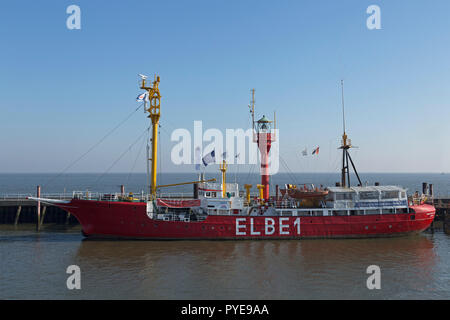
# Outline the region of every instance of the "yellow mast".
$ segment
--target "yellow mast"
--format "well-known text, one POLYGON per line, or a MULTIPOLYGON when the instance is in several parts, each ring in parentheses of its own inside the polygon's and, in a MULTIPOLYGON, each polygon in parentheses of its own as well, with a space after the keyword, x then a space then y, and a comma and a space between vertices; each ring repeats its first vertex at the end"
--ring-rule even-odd
POLYGON ((146 81, 145 77, 142 77, 141 89, 147 90, 148 94, 148 98, 150 102, 150 107, 145 111, 149 112, 149 118, 151 118, 153 131, 152 129, 152 161, 151 178, 150 193, 153 199, 156 198, 156 193, 157 161, 157 157, 158 141, 157 141, 159 121, 160 117, 160 98, 161 98, 158 86, 160 81, 160 77, 155 75, 155 79, 153 82, 153 86, 146 86, 146 81))
POLYGON ((220 170, 222 173, 222 197, 224 198, 228 197, 226 195, 226 175, 227 165, 225 159, 224 159, 222 164, 220 166, 220 170))

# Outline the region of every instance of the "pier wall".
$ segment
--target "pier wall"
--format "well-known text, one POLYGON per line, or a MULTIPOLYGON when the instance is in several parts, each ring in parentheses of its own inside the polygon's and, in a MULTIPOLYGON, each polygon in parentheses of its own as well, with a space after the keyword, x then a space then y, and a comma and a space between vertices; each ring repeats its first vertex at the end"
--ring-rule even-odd
MULTIPOLYGON (((38 215, 37 202, 25 199, 21 200, 0 200, 0 224, 11 224, 32 223, 37 224, 38 215)), ((40 215, 41 219, 40 223, 50 223, 74 225, 79 223, 77 219, 74 216, 70 215, 65 211, 56 206, 45 204, 41 204, 40 215)))

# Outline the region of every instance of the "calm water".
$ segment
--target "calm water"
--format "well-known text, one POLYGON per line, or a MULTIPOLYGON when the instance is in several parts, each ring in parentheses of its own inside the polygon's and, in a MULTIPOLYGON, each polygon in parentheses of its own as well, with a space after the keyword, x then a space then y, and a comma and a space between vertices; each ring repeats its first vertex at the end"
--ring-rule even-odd
MULTIPOLYGON (((109 174, 105 175, 93 173, 89 174, 66 174, 59 176, 55 174, 0 174, 0 194, 35 194, 37 185, 42 185, 42 193, 59 193, 76 191, 120 192, 120 185, 125 185, 127 192, 141 193, 141 191, 146 190, 146 175, 141 173, 130 174, 122 173, 109 174)), ((407 188, 409 194, 422 190, 422 182, 432 183, 435 195, 450 196, 450 174, 422 173, 409 174, 389 173, 360 173, 362 182, 372 185, 376 182, 386 185, 399 185, 407 188)), ((287 183, 301 184, 306 183, 314 183, 315 185, 334 186, 336 182, 340 181, 340 174, 336 173, 279 173, 271 177, 271 190, 275 190, 276 183, 282 186, 287 183)), ((228 172, 227 177, 227 182, 237 182, 242 186, 249 183, 255 185, 261 181, 256 169, 251 173, 240 173, 228 172)), ((193 181, 197 179, 197 175, 193 173, 164 173, 158 176, 158 184, 168 184, 180 182, 193 181)), ((162 189, 162 191, 173 192, 192 192, 192 185, 180 186, 162 189)), ((221 182, 220 171, 215 173, 206 173, 206 179, 215 178, 221 182)), ((358 180, 353 174, 350 179, 353 184, 358 180)))
POLYGON ((408 237, 387 239, 345 240, 257 241, 91 241, 83 240, 78 228, 67 230, 53 230, 48 226, 38 234, 34 230, 34 226, 22 226, 16 231, 14 227, 2 225, 0 229, 0 299, 450 299, 450 237, 441 232, 408 237), (67 290, 66 285, 66 268, 74 263, 81 268, 81 290, 67 290), (381 269, 381 290, 369 290, 366 286, 366 268, 370 265, 378 265, 381 269))
MULTIPOLYGON (((78 226, 65 229, 47 224, 40 233, 36 233, 33 225, 19 225, 16 229, 9 225, 0 225, 0 299, 450 299, 450 236, 440 232, 401 238, 354 240, 251 241, 84 241, 78 226), (81 268, 81 290, 67 290, 67 266, 76 264, 81 268), (381 290, 368 290, 366 268, 371 265, 378 265, 381 269, 381 290)), ((87 190, 109 192, 119 191, 120 184, 125 184, 128 191, 139 192, 145 188, 145 174, 112 174, 100 178, 95 174, 68 174, 47 183, 53 176, 46 174, 0 174, 0 193, 34 193, 36 184, 43 184, 43 192, 57 192, 77 190, 87 190)), ((448 195, 450 190, 449 175, 429 174, 362 174, 364 181, 401 185, 408 188, 410 193, 421 189, 421 182, 434 183, 436 193, 448 195)), ((291 182, 331 185, 340 178, 337 174, 279 174, 272 178, 273 184, 291 182)), ((161 177, 163 183, 195 179, 195 174, 166 174, 161 177)), ((231 173, 227 179, 241 183, 258 183, 258 175, 240 174, 235 177, 231 173)), ((191 186, 169 191, 191 192, 191 186)))

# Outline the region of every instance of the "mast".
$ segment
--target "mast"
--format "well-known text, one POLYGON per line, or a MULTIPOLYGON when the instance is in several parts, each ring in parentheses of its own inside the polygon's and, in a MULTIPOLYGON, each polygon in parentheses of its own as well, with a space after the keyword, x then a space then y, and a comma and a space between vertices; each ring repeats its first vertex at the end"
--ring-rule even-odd
POLYGON ((158 131, 160 115, 160 97, 159 87, 160 77, 155 75, 155 79, 153 82, 153 86, 146 86, 146 77, 142 76, 142 80, 141 89, 147 90, 148 94, 148 98, 150 102, 150 107, 144 111, 149 112, 149 117, 152 123, 152 137, 151 141, 152 145, 152 158, 147 160, 152 160, 151 174, 150 185, 150 194, 153 199, 157 198, 156 197, 157 169, 157 160, 158 138, 158 131))
POLYGON ((255 89, 253 89, 255 88, 251 89, 252 95, 252 99, 250 103, 252 103, 249 106, 251 110, 250 111, 252 115, 252 129, 255 129, 254 113, 255 103, 254 97, 255 95, 255 89))
POLYGON ((220 170, 222 173, 222 196, 223 198, 227 198, 226 181, 226 176, 227 166, 226 161, 227 160, 223 159, 223 163, 220 165, 219 166, 220 170))
POLYGON ((355 166, 348 151, 351 147, 352 149, 351 141, 346 134, 345 127, 345 119, 344 96, 344 82, 345 81, 341 80, 342 96, 342 104, 343 126, 343 132, 341 145, 338 149, 342 149, 343 153, 342 159, 341 180, 341 187, 350 187, 350 179, 349 160, 351 164, 361 187, 362 183, 359 176, 355 166))

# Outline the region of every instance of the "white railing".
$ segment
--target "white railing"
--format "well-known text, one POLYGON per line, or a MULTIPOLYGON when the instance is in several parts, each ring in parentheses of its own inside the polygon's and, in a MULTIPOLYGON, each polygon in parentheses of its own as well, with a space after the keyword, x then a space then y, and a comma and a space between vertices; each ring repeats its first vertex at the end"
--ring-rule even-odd
MULTIPOLYGON (((0 200, 12 201, 13 200, 25 200, 29 197, 36 197, 36 194, 26 193, 28 194, 22 193, 15 193, 17 194, 12 193, 8 193, 6 194, 0 194, 0 200)), ((72 197, 72 193, 41 193, 40 197, 43 198, 55 199, 62 200, 71 199, 72 197)))

